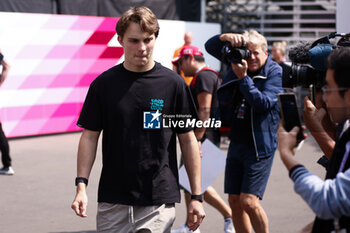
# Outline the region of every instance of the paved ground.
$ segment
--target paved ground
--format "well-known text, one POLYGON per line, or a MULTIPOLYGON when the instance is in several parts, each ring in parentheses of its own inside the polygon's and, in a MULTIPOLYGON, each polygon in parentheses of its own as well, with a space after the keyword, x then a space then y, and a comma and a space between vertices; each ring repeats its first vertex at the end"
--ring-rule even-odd
MULTIPOLYGON (((80 133, 64 134, 10 140, 11 153, 16 174, 12 176, 0 176, 0 233, 69 233, 95 232, 96 198, 98 177, 101 167, 101 161, 100 146, 98 156, 90 178, 88 190, 89 201, 88 218, 82 219, 76 216, 70 208, 75 192, 74 181, 76 170, 76 154, 80 133)), ((313 214, 303 201, 294 192, 286 171, 277 152, 265 197, 262 203, 269 217, 271 233, 290 233, 295 232, 313 219, 313 214)), ((307 139, 303 147, 297 154, 298 159, 307 166, 310 170, 323 177, 325 172, 315 161, 322 155, 312 139, 307 139)), ((200 229, 202 233, 212 233, 223 232, 223 219, 215 209, 205 204, 207 216, 200 229)), ((177 205, 177 218, 174 225, 175 228, 181 225, 185 218, 185 208, 183 203, 177 205)), ((212 184, 226 201, 226 196, 223 192, 223 174, 212 184)), ((226 152, 226 145, 221 149, 226 152)))

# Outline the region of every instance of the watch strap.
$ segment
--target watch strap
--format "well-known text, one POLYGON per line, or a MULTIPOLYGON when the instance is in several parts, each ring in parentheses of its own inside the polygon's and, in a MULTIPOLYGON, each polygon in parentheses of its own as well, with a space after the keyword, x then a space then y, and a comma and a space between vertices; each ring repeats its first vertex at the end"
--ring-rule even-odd
POLYGON ((191 195, 191 200, 197 200, 201 202, 203 202, 203 195, 202 194, 200 195, 191 195))
POLYGON ((196 138, 198 142, 204 143, 202 142, 206 139, 204 137, 202 138, 196 138))
POLYGON ((88 179, 83 177, 76 177, 75 182, 76 187, 78 184, 78 183, 82 183, 86 184, 87 187, 88 183, 88 179))

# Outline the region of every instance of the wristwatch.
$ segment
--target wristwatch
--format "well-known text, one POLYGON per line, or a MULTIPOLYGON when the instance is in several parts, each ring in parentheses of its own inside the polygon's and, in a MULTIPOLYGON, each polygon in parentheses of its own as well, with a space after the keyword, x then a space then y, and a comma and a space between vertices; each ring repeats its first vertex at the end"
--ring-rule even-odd
POLYGON ((202 138, 196 138, 198 142, 204 143, 202 142, 206 139, 204 137, 202 138))
POLYGON ((191 195, 191 200, 197 200, 201 202, 203 202, 203 195, 201 194, 199 195, 191 195))
POLYGON ((76 177, 75 182, 76 187, 78 184, 78 183, 82 183, 86 184, 87 187, 88 183, 88 179, 83 177, 76 177))

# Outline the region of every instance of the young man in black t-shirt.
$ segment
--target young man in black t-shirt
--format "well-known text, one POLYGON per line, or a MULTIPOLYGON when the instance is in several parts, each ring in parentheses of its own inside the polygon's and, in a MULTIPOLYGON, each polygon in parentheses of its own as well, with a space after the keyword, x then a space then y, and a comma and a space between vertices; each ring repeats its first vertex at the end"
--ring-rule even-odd
MULTIPOLYGON (((217 72, 206 65, 202 52, 195 46, 184 46, 177 57, 172 61, 173 65, 177 67, 187 76, 193 76, 192 82, 190 84, 190 88, 198 113, 199 120, 203 122, 214 119, 218 106, 217 89, 221 82, 221 80, 217 72)), ((223 215, 225 221, 224 230, 225 233, 233 233, 234 231, 231 216, 231 210, 212 186, 210 185, 204 193, 204 199, 215 208, 223 215)), ((219 147, 220 141, 219 129, 214 127, 210 128, 201 127, 195 129, 195 134, 200 148, 204 139, 208 139, 219 147)), ((172 233, 183 232, 189 232, 187 226, 188 218, 186 223, 176 230, 172 231, 172 233)), ((190 199, 190 194, 185 190, 185 197, 188 203, 190 199)))
POLYGON ((136 232, 141 229, 153 232, 169 232, 174 221, 175 215, 174 203, 180 201, 176 153, 176 135, 178 135, 193 194, 189 210, 191 218, 190 226, 191 230, 197 229, 205 215, 201 201, 201 189, 199 149, 192 128, 172 125, 165 127, 161 119, 167 116, 195 116, 195 110, 188 87, 181 77, 153 60, 153 50, 159 29, 158 23, 154 14, 147 7, 134 7, 123 14, 117 24, 118 41, 124 48, 125 62, 106 71, 93 81, 89 89, 78 123, 84 130, 80 140, 78 154, 78 175, 76 179, 77 193, 72 207, 78 216, 86 217, 86 209, 87 203, 86 188, 89 175, 95 159, 98 139, 101 131, 103 131, 102 149, 103 155, 103 166, 99 184, 98 197, 97 232, 136 232))

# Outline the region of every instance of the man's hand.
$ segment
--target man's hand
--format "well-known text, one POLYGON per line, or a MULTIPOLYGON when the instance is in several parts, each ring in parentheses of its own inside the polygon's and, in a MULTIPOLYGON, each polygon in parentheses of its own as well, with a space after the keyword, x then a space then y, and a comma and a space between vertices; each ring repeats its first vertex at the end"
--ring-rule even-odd
MULTIPOLYGON (((230 42, 233 48, 234 47, 240 47, 246 44, 246 42, 243 35, 239 34, 231 33, 220 34, 220 40, 224 42, 230 42)), ((246 61, 244 60, 242 60, 242 64, 232 64, 232 68, 238 79, 242 79, 246 76, 247 76, 248 65, 246 61)))
POLYGON ((290 132, 288 132, 286 131, 281 123, 280 124, 277 132, 278 142, 278 148, 281 154, 283 152, 288 152, 288 154, 290 154, 294 155, 295 153, 295 147, 297 143, 296 136, 297 138, 297 133, 299 132, 300 128, 295 126, 290 132))
POLYGON ((298 133, 300 129, 298 127, 294 127, 290 132, 287 132, 284 128, 280 122, 280 124, 277 132, 278 140, 278 147, 281 159, 284 164, 288 170, 289 171, 295 166, 299 164, 297 160, 296 160, 294 156, 295 152, 295 147, 297 142, 296 138, 298 133))
POLYGON ((226 42, 224 41, 230 42, 233 47, 239 47, 243 46, 246 42, 243 36, 244 35, 231 33, 226 33, 221 35, 220 36, 220 40, 224 42, 226 42))
POLYGON ((304 105, 303 114, 303 118, 307 127, 310 131, 311 132, 324 132, 324 129, 322 125, 322 121, 326 115, 326 112, 324 108, 317 109, 307 96, 304 99, 304 105))
POLYGON ((247 61, 242 59, 242 61, 241 59, 242 64, 236 63, 238 64, 232 64, 234 63, 231 64, 233 71, 237 77, 238 79, 242 79, 247 76, 248 65, 247 61))
POLYGON ((312 135, 313 136, 323 152, 324 152, 327 158, 330 159, 334 149, 335 143, 336 132, 334 123, 330 120, 329 116, 324 108, 317 109, 309 99, 309 98, 305 96, 304 101, 303 118, 307 127, 312 135))
MULTIPOLYGON (((81 190, 80 191, 78 186, 77 190, 78 189, 74 200, 71 206, 71 208, 75 211, 76 215, 77 215, 84 218, 85 217, 87 217, 86 211, 87 209, 88 199, 86 194, 86 190, 85 189, 81 190)), ((84 184, 77 184, 80 185, 86 185, 84 184)))
POLYGON ((188 218, 189 216, 188 226, 191 231, 194 231, 199 227, 203 220, 205 216, 205 214, 202 203, 197 200, 191 200, 188 207, 188 218))

